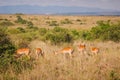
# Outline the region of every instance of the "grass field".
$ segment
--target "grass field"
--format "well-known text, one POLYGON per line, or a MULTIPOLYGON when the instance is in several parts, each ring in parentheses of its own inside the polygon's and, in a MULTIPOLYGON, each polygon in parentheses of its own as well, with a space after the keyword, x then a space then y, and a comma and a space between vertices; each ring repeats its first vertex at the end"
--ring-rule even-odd
MULTIPOLYGON (((24 19, 30 21, 32 21, 35 26, 40 27, 51 28, 47 22, 52 21, 56 21, 57 23, 57 25, 58 23, 60 27, 74 29, 89 29, 94 26, 96 26, 96 22, 101 20, 105 21, 109 20, 113 22, 114 23, 118 22, 119 20, 120 22, 120 16, 65 16, 49 15, 19 15, 24 19), (60 23, 65 20, 66 19, 67 19, 71 21, 73 23, 69 23, 67 24, 68 23, 64 24, 60 23)), ((15 19, 16 21, 16 16, 18 15, 0 15, 0 19, 7 19, 14 23, 15 19)), ((25 27, 25 25, 17 24, 16 24, 13 26, 10 27, 25 27)))
MULTIPOLYGON (((100 40, 94 41, 89 41, 80 39, 76 40, 75 40, 71 43, 65 43, 58 45, 54 45, 48 42, 40 41, 42 40, 37 39, 33 36, 34 37, 31 37, 35 39, 29 41, 28 45, 30 48, 32 57, 33 57, 35 53, 34 49, 38 47, 42 48, 45 54, 45 56, 44 58, 40 56, 41 57, 37 60, 35 60, 35 64, 33 64, 34 68, 31 70, 23 70, 22 73, 16 75, 11 69, 10 74, 0 74, 0 80, 120 80, 120 45, 119 41, 118 43, 111 41, 98 41, 100 40), (60 50, 65 47, 66 47, 69 46, 73 48, 74 50, 72 57, 69 57, 69 55, 64 56, 63 54, 54 55, 54 51, 60 50), (82 54, 78 52, 77 47, 78 44, 82 42, 84 42, 86 46, 86 54, 82 54), (100 49, 100 52, 96 55, 92 55, 92 54, 90 50, 90 44, 91 44, 100 49)), ((66 28, 72 30, 72 29, 79 30, 88 30, 97 25, 96 22, 101 20, 106 21, 110 20, 112 25, 112 23, 116 23, 120 21, 120 16, 65 16, 45 15, 20 15, 22 18, 33 23, 35 27, 41 28, 52 29, 56 26, 63 27, 61 28, 66 28), (50 24, 52 23, 53 25, 50 24)), ((8 29, 15 28, 19 27, 26 28, 26 24, 15 23, 17 15, 0 15, 0 22, 2 22, 6 19, 14 24, 9 26, 8 29)), ((10 36, 14 44, 15 41, 18 47, 19 46, 17 42, 18 41, 19 43, 19 39, 22 39, 22 37, 16 37, 16 35, 18 36, 19 34, 11 34, 10 36)), ((32 35, 30 35, 28 36, 32 36, 32 35)))

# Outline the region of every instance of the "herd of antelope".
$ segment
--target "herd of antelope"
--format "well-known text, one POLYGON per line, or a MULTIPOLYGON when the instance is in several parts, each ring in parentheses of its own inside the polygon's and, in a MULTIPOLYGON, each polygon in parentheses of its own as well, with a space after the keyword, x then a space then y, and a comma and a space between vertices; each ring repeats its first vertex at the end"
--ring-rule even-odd
MULTIPOLYGON (((71 47, 66 47, 57 51, 54 51, 55 56, 57 54, 69 54, 69 56, 73 56, 72 55, 74 51, 75 50, 71 47)), ((21 48, 16 51, 16 55, 20 56, 23 55, 29 56, 30 52, 30 49, 28 48, 21 48)), ((81 54, 86 54, 86 45, 84 44, 80 44, 78 45, 77 46, 77 51, 81 54)), ((44 55, 45 55, 42 49, 40 48, 36 48, 34 52, 35 52, 36 58, 37 60, 39 57, 40 56, 44 57, 44 55)), ((90 50, 91 55, 95 55, 99 53, 99 48, 95 47, 92 47, 88 50, 90 50)))

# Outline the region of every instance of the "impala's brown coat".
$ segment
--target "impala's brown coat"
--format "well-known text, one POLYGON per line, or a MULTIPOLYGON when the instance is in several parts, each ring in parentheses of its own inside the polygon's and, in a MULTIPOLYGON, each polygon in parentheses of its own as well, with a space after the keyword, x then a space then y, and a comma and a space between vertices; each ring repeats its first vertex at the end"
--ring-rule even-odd
POLYGON ((38 59, 39 55, 44 56, 44 53, 41 48, 36 48, 35 53, 38 59))
POLYGON ((92 47, 91 50, 92 53, 94 54, 98 54, 99 50, 100 49, 96 47, 92 47))
POLYGON ((81 44, 79 45, 78 46, 78 51, 81 53, 85 53, 86 48, 85 44, 81 44))
POLYGON ((28 48, 21 48, 16 51, 18 55, 24 55, 22 54, 26 55, 29 55, 30 51, 30 49, 28 48))
POLYGON ((69 54, 71 56, 73 52, 73 48, 69 47, 65 47, 67 48, 63 48, 62 50, 55 52, 55 54, 69 54))

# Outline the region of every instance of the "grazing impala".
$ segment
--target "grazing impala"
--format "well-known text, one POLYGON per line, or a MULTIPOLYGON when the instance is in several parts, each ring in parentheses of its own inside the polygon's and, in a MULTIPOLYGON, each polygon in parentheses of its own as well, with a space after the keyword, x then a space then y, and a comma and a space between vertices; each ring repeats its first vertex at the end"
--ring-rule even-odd
POLYGON ((23 55, 29 56, 30 50, 29 48, 21 48, 16 51, 16 55, 20 56, 23 55))
POLYGON ((99 50, 100 49, 96 47, 92 47, 91 50, 92 53, 94 54, 98 54, 99 50))
POLYGON ((78 51, 81 53, 85 53, 86 48, 85 44, 81 44, 79 45, 78 46, 78 51))
POLYGON ((65 48, 61 49, 63 50, 57 51, 56 50, 55 54, 69 54, 71 56, 73 52, 73 49, 71 47, 67 47, 65 48))
POLYGON ((40 54, 43 58, 44 57, 44 53, 41 48, 36 48, 36 53, 35 53, 38 59, 39 57, 40 54))

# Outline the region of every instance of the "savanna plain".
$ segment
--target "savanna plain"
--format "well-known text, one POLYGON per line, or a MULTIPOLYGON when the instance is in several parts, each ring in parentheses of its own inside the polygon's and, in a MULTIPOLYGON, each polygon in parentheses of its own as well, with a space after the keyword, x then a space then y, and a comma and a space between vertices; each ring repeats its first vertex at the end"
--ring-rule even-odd
POLYGON ((15 14, 0 14, 0 80, 120 80, 120 16, 68 16, 62 15, 37 15, 15 14), (29 55, 25 55, 23 51, 21 54, 23 55, 17 55, 17 50, 22 48, 26 48, 30 50, 29 55), (36 48, 41 48, 42 51, 44 55, 40 55, 36 57, 36 48), (61 51, 68 47, 72 49, 71 56, 68 54, 66 54, 70 52, 63 52, 61 51), (78 46, 83 45, 84 43, 84 50, 80 50, 78 49, 83 47, 78 47, 78 46), (96 53, 92 48, 97 48, 98 50, 96 53), (59 54, 55 54, 55 52, 59 52, 59 54))

